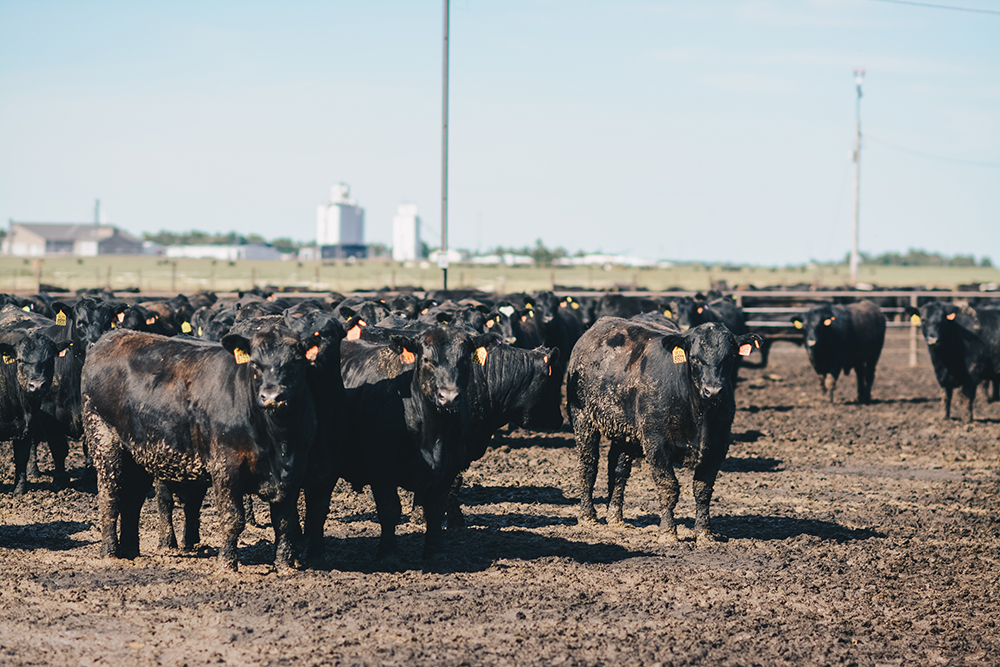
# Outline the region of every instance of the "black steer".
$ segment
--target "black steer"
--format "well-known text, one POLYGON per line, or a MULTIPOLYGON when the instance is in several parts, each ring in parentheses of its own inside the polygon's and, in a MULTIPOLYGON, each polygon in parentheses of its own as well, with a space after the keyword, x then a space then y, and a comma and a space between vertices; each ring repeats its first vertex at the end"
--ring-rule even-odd
POLYGON ((424 557, 432 557, 441 539, 441 526, 449 490, 455 478, 467 464, 468 456, 463 436, 469 431, 470 409, 465 389, 468 385, 471 364, 482 361, 499 339, 491 334, 475 336, 447 326, 439 326, 421 332, 389 334, 388 344, 357 340, 344 340, 341 346, 343 380, 346 391, 350 437, 337 440, 339 473, 357 489, 370 484, 382 530, 376 558, 381 560, 398 557, 395 529, 401 514, 398 486, 414 492, 416 501, 424 506, 426 522, 424 557))
POLYGON ((912 316, 918 314, 937 380, 944 391, 943 401, 946 420, 950 418, 952 392, 959 387, 968 400, 968 420, 973 421, 973 405, 978 383, 990 381, 994 382, 994 393, 1000 378, 1000 310, 965 308, 949 303, 931 302, 920 307, 918 312, 908 308, 907 314, 912 316))
POLYGON ((190 496, 190 485, 212 486, 224 537, 218 556, 223 568, 237 569, 237 540, 244 527, 244 494, 254 492, 270 503, 275 539, 275 562, 278 567, 293 566, 293 539, 299 534, 296 501, 316 430, 316 413, 307 382, 307 367, 313 344, 281 325, 258 330, 251 339, 228 334, 220 345, 120 329, 105 336, 90 351, 82 373, 85 433, 93 451, 98 479, 98 499, 103 555, 133 558, 139 554, 138 524, 141 506, 154 477, 167 484, 187 487, 182 494, 190 496))
POLYGON ((857 381, 857 402, 870 403, 875 370, 884 342, 886 326, 886 318, 879 308, 870 301, 863 300, 856 303, 845 305, 823 305, 810 310, 802 316, 794 316, 791 320, 796 327, 803 330, 806 349, 813 368, 820 377, 821 390, 833 402, 837 379, 841 372, 848 373, 853 367, 857 381))
POLYGON ((624 492, 634 458, 644 457, 650 466, 661 504, 661 528, 667 541, 677 541, 674 511, 680 493, 673 465, 694 468, 695 532, 698 541, 712 540, 709 509, 716 477, 728 450, 731 425, 736 411, 731 370, 738 356, 746 356, 762 340, 755 333, 736 337, 723 324, 707 323, 682 333, 634 320, 602 318, 579 339, 568 365, 567 404, 575 435, 579 461, 580 521, 596 522, 593 494, 597 473, 599 447, 602 436, 611 441, 608 456, 608 523, 622 525, 624 492))

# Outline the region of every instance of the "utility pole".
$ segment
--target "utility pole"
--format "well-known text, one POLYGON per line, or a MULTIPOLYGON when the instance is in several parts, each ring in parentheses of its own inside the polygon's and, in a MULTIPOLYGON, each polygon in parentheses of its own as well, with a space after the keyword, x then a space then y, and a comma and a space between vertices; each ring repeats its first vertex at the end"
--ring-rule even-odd
POLYGON ((441 214, 442 224, 441 231, 442 237, 440 250, 437 262, 442 271, 442 281, 443 289, 447 291, 448 254, 447 214, 448 210, 448 96, 449 70, 449 0, 444 0, 443 79, 443 109, 442 132, 442 203, 441 214))
POLYGON ((849 268, 851 287, 855 286, 858 282, 859 266, 859 223, 860 201, 860 158, 861 142, 860 103, 862 95, 862 84, 865 72, 864 68, 854 68, 854 72, 857 91, 856 104, 856 137, 854 153, 854 213, 851 254, 849 268))

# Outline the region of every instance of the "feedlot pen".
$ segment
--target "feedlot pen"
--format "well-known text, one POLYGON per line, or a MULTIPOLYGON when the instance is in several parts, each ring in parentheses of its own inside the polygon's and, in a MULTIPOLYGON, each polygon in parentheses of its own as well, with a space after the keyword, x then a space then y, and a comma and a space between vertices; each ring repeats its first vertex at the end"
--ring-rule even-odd
POLYGON ((273 534, 268 527, 248 526, 240 542, 240 573, 220 574, 214 554, 219 542, 211 499, 205 503, 202 550, 192 553, 158 551, 153 501, 143 507, 140 557, 134 561, 100 559, 94 487, 81 479, 80 445, 70 448, 71 488, 53 491, 45 447, 41 451, 43 475, 23 497, 13 497, 10 447, 0 446, 0 660, 1 665, 696 665, 998 665, 1000 656, 1000 406, 979 398, 975 422, 943 421, 940 394, 921 339, 916 367, 908 364, 910 324, 889 330, 870 405, 855 405, 852 383, 842 383, 833 404, 822 398, 804 350, 787 342, 774 345, 767 369, 742 369, 732 445, 716 486, 712 526, 724 541, 695 547, 690 472, 681 472, 680 545, 661 544, 657 538, 658 510, 647 466, 636 469, 625 493, 625 530, 604 526, 604 465, 597 486, 599 527, 577 526, 573 433, 499 433, 490 451, 467 472, 462 497, 470 527, 448 533, 442 559, 426 566, 420 560, 423 528, 406 523, 399 528, 404 565, 400 571, 380 572, 372 564, 379 532, 373 501, 338 485, 326 529, 329 568, 277 575, 270 565, 273 534))

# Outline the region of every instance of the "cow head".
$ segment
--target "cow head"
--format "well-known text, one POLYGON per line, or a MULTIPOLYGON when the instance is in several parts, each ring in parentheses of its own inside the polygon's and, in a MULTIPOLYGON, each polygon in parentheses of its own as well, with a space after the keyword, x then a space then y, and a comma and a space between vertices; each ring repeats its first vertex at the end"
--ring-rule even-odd
POLYGON ((717 323, 705 323, 684 334, 670 334, 663 336, 662 344, 675 364, 686 364, 695 391, 702 400, 711 400, 728 387, 731 391, 732 368, 737 356, 747 356, 751 347, 759 349, 762 339, 758 334, 746 334, 737 337, 724 325, 717 323))
POLYGON ((79 299, 72 309, 72 315, 74 323, 74 339, 80 348, 74 350, 78 356, 84 357, 87 351, 103 334, 119 325, 119 315, 124 313, 129 307, 124 303, 113 304, 101 299, 88 298, 79 299))
POLYGON ((54 342, 46 335, 35 332, 26 332, 10 343, 0 343, 1 364, 5 366, 15 365, 16 380, 30 400, 39 400, 48 394, 53 379, 55 359, 70 353, 73 343, 69 340, 54 342))
POLYGON ((664 306, 663 311, 664 316, 676 322, 681 331, 685 331, 700 324, 703 320, 701 316, 705 305, 691 297, 683 296, 669 300, 664 306))
POLYGON ((796 328, 803 330, 805 343, 810 354, 818 345, 821 350, 825 343, 839 328, 835 323, 837 319, 831 305, 827 304, 812 309, 802 315, 792 316, 791 321, 796 328))
POLYGON ((558 348, 537 347, 529 352, 531 380, 528 391, 528 395, 524 397, 526 406, 521 416, 512 420, 518 425, 527 429, 539 431, 558 431, 564 422, 561 410, 561 380, 558 362, 560 352, 558 348))
POLYGON ((239 334, 229 333, 221 339, 222 346, 232 354, 237 364, 247 365, 250 387, 259 407, 271 413, 279 412, 287 408, 305 389, 305 375, 310 356, 315 357, 315 345, 308 341, 303 341, 297 333, 281 325, 270 324, 256 331, 249 339, 239 334))
POLYGON ((959 326, 958 321, 961 309, 952 303, 940 302, 931 302, 919 307, 919 319, 925 339, 929 346, 937 345, 941 341, 948 338, 954 326, 959 326))
POLYGON ((422 396, 438 410, 449 411, 457 409, 463 400, 462 389, 468 384, 471 363, 484 363, 489 349, 499 344, 499 338, 492 334, 471 335, 459 329, 439 326, 412 336, 393 335, 390 345, 412 355, 416 364, 415 380, 422 396))

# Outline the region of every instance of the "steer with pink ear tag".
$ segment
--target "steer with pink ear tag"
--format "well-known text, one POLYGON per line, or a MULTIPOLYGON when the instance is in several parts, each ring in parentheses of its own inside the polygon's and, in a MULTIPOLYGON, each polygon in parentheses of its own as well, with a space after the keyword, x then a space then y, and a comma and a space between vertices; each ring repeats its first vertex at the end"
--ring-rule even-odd
POLYGON ((886 327, 886 317, 875 304, 865 299, 856 303, 845 305, 825 304, 790 318, 794 325, 803 332, 803 338, 810 361, 819 378, 821 391, 832 403, 837 380, 842 371, 846 376, 853 368, 857 378, 857 403, 870 403, 875 370, 883 346, 886 327))

